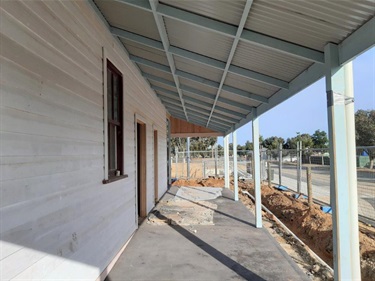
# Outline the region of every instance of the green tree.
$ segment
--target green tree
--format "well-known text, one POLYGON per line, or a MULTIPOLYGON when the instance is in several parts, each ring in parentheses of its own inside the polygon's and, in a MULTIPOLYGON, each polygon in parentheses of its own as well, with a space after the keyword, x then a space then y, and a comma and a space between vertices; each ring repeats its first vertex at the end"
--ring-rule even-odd
POLYGON ((249 141, 246 141, 245 146, 245 150, 250 151, 248 150, 253 150, 253 143, 249 141))
POLYGON ((324 131, 316 130, 312 136, 313 146, 315 148, 327 148, 328 146, 328 137, 326 132, 324 131))
POLYGON ((308 133, 301 134, 298 132, 297 131, 297 136, 292 138, 288 138, 284 147, 288 149, 296 149, 297 147, 297 143, 298 141, 302 141, 302 147, 305 148, 312 148, 314 145, 314 143, 311 135, 307 134, 308 133))
POLYGON ((273 136, 271 137, 264 139, 262 143, 261 144, 263 147, 269 150, 275 150, 279 148, 280 144, 284 145, 284 139, 280 137, 273 136))
MULTIPOLYGON (((358 110, 355 114, 356 142, 357 146, 375 146, 375 110, 358 110)), ((365 150, 370 158, 370 168, 374 167, 375 152, 375 148, 367 148, 363 150, 365 150)))
POLYGON ((176 151, 176 148, 178 148, 178 151, 181 152, 185 151, 186 149, 186 138, 174 137, 175 138, 171 138, 171 153, 175 155, 176 151))

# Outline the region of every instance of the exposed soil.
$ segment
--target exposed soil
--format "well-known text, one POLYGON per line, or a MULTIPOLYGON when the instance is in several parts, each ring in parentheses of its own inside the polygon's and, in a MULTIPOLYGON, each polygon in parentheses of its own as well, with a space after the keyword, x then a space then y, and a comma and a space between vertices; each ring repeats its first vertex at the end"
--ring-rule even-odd
MULTIPOLYGON (((291 192, 280 191, 266 185, 262 185, 262 203, 290 229, 295 234, 318 255, 328 264, 332 267, 333 259, 332 218, 330 214, 326 214, 321 211, 319 205, 315 204, 310 209, 306 199, 294 199, 291 192)), ((359 231, 362 275, 362 280, 375 280, 375 228, 359 222, 359 231)), ((220 178, 209 178, 205 179, 177 180, 173 185, 182 186, 199 186, 224 187, 224 179, 220 178)), ((250 194, 254 194, 253 185, 249 182, 239 181, 239 188, 243 190, 247 190, 250 194)), ((251 209, 253 204, 251 200, 246 196, 240 196, 242 202, 251 209)), ((312 273, 316 273, 313 267, 318 267, 312 260, 311 263, 312 273)), ((323 274, 324 279, 328 279, 327 274, 323 274)), ((233 181, 230 187, 233 188, 233 181)), ((292 244, 288 240, 287 244, 292 244)), ((273 224, 271 227, 276 228, 273 224)))

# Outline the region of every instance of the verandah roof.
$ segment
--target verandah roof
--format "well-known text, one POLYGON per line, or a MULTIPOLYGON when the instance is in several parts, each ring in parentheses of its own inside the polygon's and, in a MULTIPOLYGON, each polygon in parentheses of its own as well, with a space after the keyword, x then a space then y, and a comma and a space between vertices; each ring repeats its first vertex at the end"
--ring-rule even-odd
POLYGON ((264 0, 232 1, 202 1, 94 0, 95 3, 109 24, 113 35, 118 36, 130 55, 131 60, 135 62, 171 115, 177 118, 227 134, 251 120, 253 111, 256 107, 259 116, 324 76, 324 65, 325 61, 324 48, 327 43, 336 43, 339 47, 340 64, 343 64, 375 44, 375 1, 268 1, 264 0))

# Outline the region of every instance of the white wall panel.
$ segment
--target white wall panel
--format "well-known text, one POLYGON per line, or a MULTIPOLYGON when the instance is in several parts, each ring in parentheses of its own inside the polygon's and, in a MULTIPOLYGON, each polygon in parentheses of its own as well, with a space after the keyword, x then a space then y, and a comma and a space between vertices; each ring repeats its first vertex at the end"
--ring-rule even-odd
POLYGON ((112 36, 88 2, 84 1, 0 1, 0 61, 1 65, 0 86, 0 177, 1 253, 0 258, 1 280, 34 279, 76 279, 95 280, 119 251, 137 227, 135 223, 135 199, 134 114, 141 114, 145 118, 147 129, 147 205, 148 212, 154 206, 153 125, 157 127, 159 135, 159 198, 166 190, 166 112, 164 107, 126 55, 123 48, 112 36), (103 46, 108 59, 123 73, 124 91, 124 169, 129 178, 105 185, 102 184, 104 170, 103 127, 102 50, 103 46))

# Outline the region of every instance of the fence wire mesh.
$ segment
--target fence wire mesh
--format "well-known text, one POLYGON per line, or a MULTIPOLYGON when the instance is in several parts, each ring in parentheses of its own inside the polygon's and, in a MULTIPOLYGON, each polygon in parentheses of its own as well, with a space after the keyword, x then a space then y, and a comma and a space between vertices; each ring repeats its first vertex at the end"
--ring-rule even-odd
MULTIPOLYGON (((260 154, 261 166, 261 180, 268 180, 268 170, 270 173, 271 182, 276 185, 282 185, 295 192, 307 195, 307 168, 311 168, 312 190, 312 195, 315 200, 324 205, 330 205, 330 160, 328 147, 320 149, 298 149, 268 150, 262 149, 260 154)), ((224 177, 224 164, 223 151, 191 151, 189 159, 186 152, 178 152, 172 159, 172 177, 179 178, 203 178, 212 176, 224 177), (188 166, 190 166, 190 172, 188 175, 188 166)), ((357 147, 357 173, 358 205, 359 215, 364 221, 369 220, 375 224, 375 169, 374 162, 369 155, 375 155, 375 146, 373 147, 357 147)), ((252 151, 238 151, 238 174, 239 178, 252 179, 253 169, 253 156, 252 151)), ((230 156, 229 173, 233 175, 233 162, 232 151, 230 151, 230 156)))

